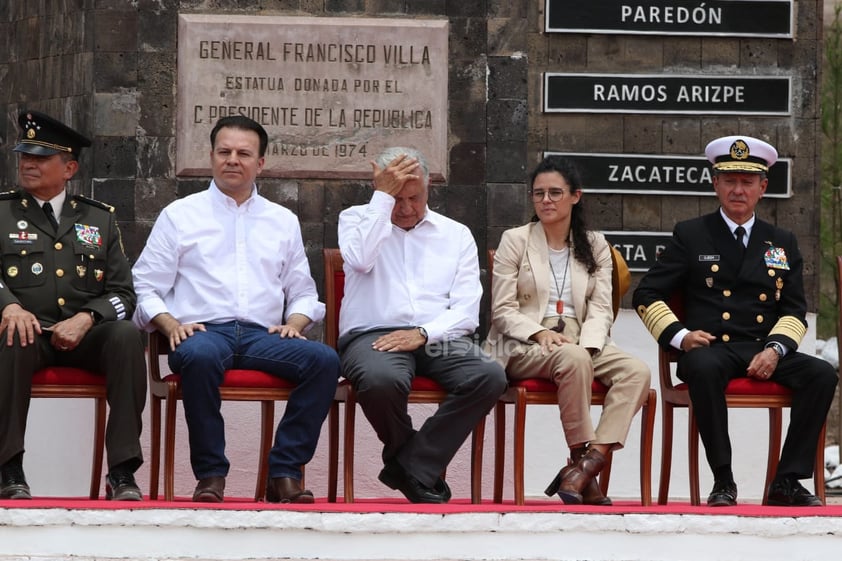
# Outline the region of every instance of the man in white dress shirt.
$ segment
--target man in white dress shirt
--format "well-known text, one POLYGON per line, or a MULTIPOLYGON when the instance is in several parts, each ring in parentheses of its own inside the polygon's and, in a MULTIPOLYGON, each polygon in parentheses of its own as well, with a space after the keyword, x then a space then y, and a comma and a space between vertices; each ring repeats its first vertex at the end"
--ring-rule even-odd
POLYGON ((339 324, 343 373, 353 384, 363 411, 384 445, 382 456, 385 465, 378 478, 386 485, 403 493, 413 503, 447 503, 452 493, 440 476, 478 421, 487 414, 506 387, 505 371, 478 348, 470 337, 477 328, 479 307, 482 294, 476 245, 469 228, 427 208, 429 172, 422 154, 415 149, 391 148, 379 156, 374 166, 374 191, 369 204, 348 208, 340 214, 338 235, 346 279, 339 324), (437 380, 450 394, 434 414, 416 431, 407 412, 407 397, 415 373, 437 380))
POLYGON ((269 459, 270 478, 266 496, 269 502, 313 503, 313 493, 301 488, 301 466, 311 461, 323 423, 332 402, 340 372, 338 355, 325 344, 306 340, 302 334, 312 322, 323 320, 325 308, 318 298, 304 250, 298 220, 291 211, 258 195, 255 180, 263 167, 268 135, 260 124, 243 116, 222 117, 212 130, 210 156, 213 178, 208 189, 171 203, 162 211, 132 272, 139 301, 134 319, 140 327, 161 332, 170 342, 169 366, 181 374, 193 472, 198 481, 192 500, 200 502, 222 502, 228 470, 219 386, 227 369, 261 370, 296 383, 278 428, 269 459))

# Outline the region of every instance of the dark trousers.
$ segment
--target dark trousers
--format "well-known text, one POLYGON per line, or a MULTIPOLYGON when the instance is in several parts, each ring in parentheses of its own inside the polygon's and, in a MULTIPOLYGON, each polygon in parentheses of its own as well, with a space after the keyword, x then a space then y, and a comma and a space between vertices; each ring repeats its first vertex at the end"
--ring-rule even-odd
POLYGON ((130 460, 135 469, 143 463, 139 439, 142 427, 142 414, 146 400, 147 378, 143 339, 137 329, 130 321, 114 321, 93 326, 76 348, 70 351, 58 351, 51 345, 49 331, 37 337, 33 345, 20 346, 16 336, 14 346, 7 346, 4 334, 0 348, 0 465, 24 451, 25 432, 32 385, 32 376, 37 370, 49 366, 79 367, 106 377, 107 401, 110 409, 106 430, 107 463, 110 468, 130 460))
POLYGON ((431 488, 477 423, 488 413, 507 386, 505 371, 467 338, 422 347, 413 352, 384 352, 372 350, 371 344, 380 336, 391 331, 387 329, 364 332, 341 346, 343 374, 352 382, 362 409, 384 446, 382 455, 384 462, 396 460, 407 472, 431 488), (428 418, 416 432, 408 412, 408 396, 415 373, 431 378, 440 384, 449 394, 432 417, 428 418))
POLYGON ((333 349, 321 343, 295 338, 282 338, 277 334, 269 334, 266 327, 238 322, 228 322, 221 324, 206 324, 206 332, 196 332, 169 354, 169 364, 172 370, 181 374, 185 415, 188 428, 192 469, 197 480, 213 476, 227 476, 230 465, 225 453, 225 438, 219 387, 223 380, 225 370, 234 369, 260 370, 296 384, 277 429, 274 444, 269 457, 269 477, 289 477, 301 480, 301 466, 312 460, 323 423, 333 401, 340 372, 338 355, 333 349))
MULTIPOLYGON (((732 463, 732 453, 728 430, 728 417, 724 390, 730 379, 746 376, 746 369, 754 355, 763 350, 762 343, 740 342, 695 349, 683 354, 678 361, 678 378, 687 382, 700 434, 711 470, 732 463)), ((787 475, 802 479, 812 477, 818 437, 833 399, 838 377, 832 366, 823 360, 799 352, 789 352, 780 362, 770 379, 793 391, 790 421, 780 458, 777 475, 787 475)))

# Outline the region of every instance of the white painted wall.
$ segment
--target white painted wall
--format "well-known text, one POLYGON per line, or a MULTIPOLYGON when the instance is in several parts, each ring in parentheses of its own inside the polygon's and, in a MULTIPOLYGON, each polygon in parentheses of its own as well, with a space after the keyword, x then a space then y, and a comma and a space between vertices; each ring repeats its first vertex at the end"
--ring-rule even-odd
MULTIPOLYGON (((34 399, 30 411, 25 469, 34 494, 38 496, 83 496, 87 494, 91 456, 93 405, 92 400, 34 399)), ((530 497, 544 497, 543 490, 564 462, 566 450, 556 406, 529 406, 527 419, 526 476, 526 494, 530 497)), ((232 464, 226 491, 229 497, 250 497, 254 491, 257 463, 259 405, 247 403, 225 403, 227 451, 232 464)), ((762 496, 765 467, 768 415, 763 411, 733 411, 731 418, 735 475, 742 499, 758 499, 762 496)), ((357 497, 402 497, 376 481, 381 466, 379 441, 358 408, 356 432, 355 487, 357 497)), ((625 450, 615 453, 609 495, 615 499, 639 497, 639 424, 638 420, 633 426, 625 450)), ((646 361, 653 372, 653 387, 657 388, 655 343, 632 310, 621 310, 613 333, 618 345, 646 361)), ((676 415, 673 466, 670 497, 688 498, 686 430, 687 411, 679 410, 676 415)), ((179 405, 176 456, 175 495, 190 496, 195 483, 190 467, 183 410, 179 405)), ((319 497, 327 494, 327 427, 325 423, 316 456, 307 469, 307 485, 319 497)), ((469 441, 460 451, 449 468, 448 475, 455 497, 466 498, 470 495, 469 474, 469 441)), ((489 416, 486 433, 483 496, 491 498, 493 475, 493 416, 489 416)), ((660 464, 661 412, 659 403, 655 434, 652 489, 656 499, 660 464)), ((512 498, 511 451, 511 410, 509 406, 505 499, 512 498)), ((411 405, 412 416, 419 424, 435 409, 434 405, 411 405)), ((713 482, 704 463, 701 469, 701 489, 704 497, 713 482)), ((148 492, 148 466, 144 465, 138 473, 138 481, 143 491, 148 492)), ((815 348, 815 332, 811 328, 801 349, 810 351, 815 348)), ((147 407, 143 439, 148 461, 149 415, 147 407)), ((277 403, 277 419, 283 413, 283 403, 277 403)), ((599 408, 593 408, 594 421, 598 420, 599 408)), ((341 467, 339 496, 342 492, 341 467)), ((815 325, 814 317, 807 320, 815 325)))

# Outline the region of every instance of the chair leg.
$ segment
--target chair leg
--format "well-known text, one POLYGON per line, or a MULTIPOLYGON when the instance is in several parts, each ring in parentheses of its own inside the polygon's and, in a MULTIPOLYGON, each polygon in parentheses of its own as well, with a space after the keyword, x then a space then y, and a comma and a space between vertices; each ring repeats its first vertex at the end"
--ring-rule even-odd
POLYGON ((150 395, 151 423, 150 447, 151 449, 150 453, 151 457, 150 462, 150 482, 149 491, 151 500, 158 500, 158 491, 160 471, 161 437, 161 399, 154 395, 150 395))
POLYGON ((335 503, 337 498, 338 476, 338 456, 339 408, 338 401, 334 400, 329 411, 328 424, 329 435, 328 454, 328 502, 335 503))
POLYGON ((486 420, 486 416, 483 416, 476 426, 472 434, 471 459, 471 500, 472 504, 481 504, 482 500, 482 478, 483 460, 484 444, 486 420))
POLYGON ((817 445, 814 472, 814 484, 816 496, 826 505, 825 474, 825 464, 824 453, 826 433, 827 423, 825 422, 821 429, 817 445))
POLYGON ((613 461, 613 451, 609 451, 605 456, 605 461, 602 469, 598 477, 598 483, 600 490, 604 496, 608 496, 608 489, 610 481, 612 461, 613 461))
POLYGON ((762 500, 763 505, 767 505, 768 493, 769 487, 777 471, 781 446, 782 418, 782 408, 769 408, 769 442, 767 458, 767 465, 762 500))
POLYGON ((493 502, 498 504, 502 503, 505 455, 506 450, 505 443, 505 431, 506 417, 505 402, 499 400, 495 407, 495 434, 494 457, 494 472, 493 495, 493 502))
POLYGON ((254 498, 257 503, 265 498, 269 474, 269 455, 272 445, 274 430, 274 401, 269 400, 261 401, 261 420, 260 449, 258 461, 258 471, 254 498))
POLYGON ((344 447, 343 458, 343 477, 344 499, 345 503, 354 503, 354 497, 353 475, 354 467, 354 452, 355 418, 356 400, 354 391, 349 386, 345 407, 345 429, 343 447, 344 447))
POLYGON ((689 465, 690 491, 691 504, 695 506, 700 506, 699 467, 699 434, 694 412, 692 405, 690 404, 688 418, 688 443, 689 465))
POLYGON ((660 470, 659 483, 658 504, 663 505, 667 504, 668 500, 669 487, 671 474, 671 467, 673 436, 674 407, 671 403, 663 402, 662 423, 661 465, 660 470))
POLYGON ((654 389, 650 389, 648 395, 647 400, 642 408, 641 415, 640 474, 641 502, 642 506, 650 506, 652 501, 651 492, 651 470, 653 447, 653 439, 655 418, 657 403, 657 395, 654 389))
POLYGON ((167 501, 172 501, 174 497, 174 462, 176 427, 175 421, 177 405, 177 401, 174 389, 170 386, 166 400, 165 411, 165 441, 164 464, 164 499, 167 501))
POLYGON ((94 441, 90 490, 89 496, 91 500, 97 500, 99 497, 99 490, 101 485, 106 419, 106 398, 95 398, 95 436, 94 441))
POLYGON ((513 462, 514 478, 514 497, 516 505, 524 505, 524 474, 525 452, 525 431, 526 403, 525 390, 518 388, 517 397, 515 402, 514 429, 514 458, 513 462))

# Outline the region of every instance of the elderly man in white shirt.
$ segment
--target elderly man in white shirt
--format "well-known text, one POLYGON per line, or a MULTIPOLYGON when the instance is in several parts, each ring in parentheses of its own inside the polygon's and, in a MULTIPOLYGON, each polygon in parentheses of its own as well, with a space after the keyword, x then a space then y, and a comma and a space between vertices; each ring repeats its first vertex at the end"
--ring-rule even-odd
POLYGON ((236 116, 219 119, 211 133, 211 162, 213 179, 208 189, 173 202, 162 211, 132 272, 139 303, 133 319, 140 327, 161 332, 170 342, 169 366, 182 375, 183 399, 189 434, 192 467, 198 482, 192 500, 199 502, 222 502, 229 462, 225 455, 224 425, 219 390, 225 370, 237 368, 261 370, 296 383, 278 428, 269 459, 268 502, 312 503, 313 493, 301 488, 301 466, 309 462, 314 453, 322 425, 332 402, 340 372, 338 356, 328 345, 306 340, 302 334, 312 322, 321 321, 326 313, 310 273, 296 216, 285 208, 258 195, 255 180, 263 167, 268 137, 264 128, 251 119, 236 116))
POLYGON ((469 228, 427 208, 429 172, 421 152, 407 148, 386 149, 373 164, 375 189, 368 204, 349 208, 340 214, 338 235, 346 279, 339 324, 343 373, 353 384, 365 414, 384 445, 382 456, 385 465, 378 478, 386 485, 403 493, 413 503, 441 503, 449 501, 452 492, 440 476, 478 421, 489 412, 507 385, 503 369, 480 350, 470 337, 478 326, 478 312, 482 294, 476 245, 469 228), (434 414, 416 431, 407 410, 407 397, 415 373, 437 380, 450 394, 434 414))

